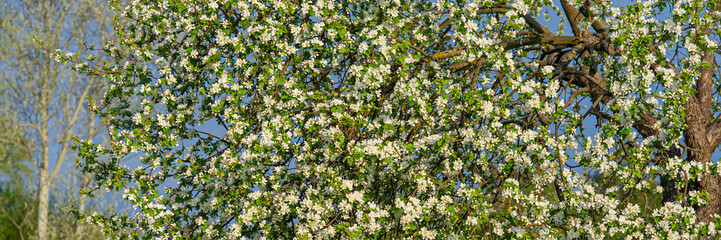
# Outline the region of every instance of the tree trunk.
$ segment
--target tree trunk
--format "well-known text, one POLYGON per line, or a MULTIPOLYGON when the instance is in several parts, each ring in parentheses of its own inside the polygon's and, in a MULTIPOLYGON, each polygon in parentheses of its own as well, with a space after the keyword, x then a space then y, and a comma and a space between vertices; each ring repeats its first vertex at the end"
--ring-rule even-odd
POLYGON ((41 161, 39 172, 38 191, 37 200, 38 204, 37 227, 37 232, 38 240, 47 240, 47 232, 49 209, 48 210, 49 200, 49 195, 50 183, 49 179, 47 166, 49 165, 48 156, 48 148, 47 144, 43 144, 42 148, 41 161))
MULTIPOLYGON (((84 223, 83 219, 77 219, 76 221, 75 238, 78 239, 82 239, 81 237, 83 233, 84 229, 84 223)), ((78 206, 78 211, 81 215, 85 213, 85 206, 87 199, 87 195, 84 194, 80 194, 80 196, 78 206)), ((90 178, 87 174, 83 174, 83 181, 81 185, 81 189, 87 186, 89 182, 90 178)))
MULTIPOLYGON (((703 190, 707 191, 709 198, 707 203, 696 207, 696 217, 702 222, 710 223, 714 214, 721 214, 721 186, 719 183, 719 176, 717 175, 706 174, 698 181, 694 181, 692 186, 689 188, 696 190, 703 190)), ((692 161, 696 161, 704 164, 711 163, 711 156, 714 150, 714 148, 709 142, 706 137, 705 124, 700 121, 696 122, 691 120, 686 133, 686 141, 688 145, 688 150, 687 160, 692 161)), ((692 114, 689 118, 694 118, 697 116, 692 114)))
POLYGON ((39 187, 38 198, 38 227, 37 225, 38 239, 41 240, 46 240, 47 238, 48 212, 49 212, 48 208, 49 200, 49 184, 44 184, 47 178, 47 174, 41 174, 39 187))
MULTIPOLYGON (((719 117, 714 117, 713 109, 714 95, 714 72, 718 67, 713 49, 705 48, 702 56, 702 60, 707 66, 700 69, 696 87, 696 91, 695 95, 690 97, 686 104, 686 119, 687 124, 686 137, 686 142, 688 146, 688 158, 706 165, 712 163, 711 157, 714 151, 718 146, 718 132, 714 131, 714 126, 719 121, 719 117)), ((705 174, 698 182, 700 189, 707 191, 709 198, 708 203, 704 205, 698 206, 696 213, 697 218, 702 222, 709 223, 714 215, 721 215, 721 186, 718 175, 705 174)), ((711 36, 711 28, 707 28, 702 31, 705 36, 711 36)), ((717 5, 714 11, 721 11, 721 5, 717 5)))
MULTIPOLYGON (((711 163, 711 155, 716 147, 712 143, 715 136, 710 136, 708 129, 711 124, 708 119, 712 119, 713 82, 708 70, 708 69, 702 71, 696 87, 697 93, 689 98, 686 104, 686 115, 685 120, 687 124, 684 139, 688 147, 687 152, 687 161, 696 161, 703 164, 707 164, 711 163)), ((721 188, 718 175, 705 174, 699 181, 694 181, 690 189, 703 190, 707 191, 709 199, 707 203, 696 206, 696 216, 699 221, 707 223, 711 222, 713 215, 721 214, 721 188)), ((704 57, 705 61, 713 64, 713 54, 706 53, 704 57)))
MULTIPOLYGON (((38 98, 41 108, 39 108, 39 123, 36 128, 39 134, 40 142, 40 155, 38 189, 37 201, 38 203, 37 228, 37 234, 38 240, 47 240, 48 236, 49 194, 50 187, 52 180, 49 170, 50 166, 49 156, 50 146, 50 134, 49 122, 51 98, 54 94, 53 87, 49 81, 55 82, 57 76, 57 72, 52 72, 50 68, 50 64, 44 64, 42 69, 44 73, 41 85, 38 98)), ((49 19, 46 17, 46 29, 49 25, 49 19)), ((46 32, 50 32, 48 28, 46 32)))
MULTIPOLYGON (((74 235, 75 239, 83 239, 84 230, 85 223, 83 219, 76 219, 76 226, 74 235)), ((88 138, 93 139, 97 133, 96 124, 95 119, 91 118, 88 121, 87 130, 88 128, 88 138)), ((83 194, 80 194, 78 206, 78 214, 85 214, 87 198, 87 195, 83 194)), ((83 173, 81 178, 81 182, 80 189, 85 189, 89 184, 92 178, 91 174, 83 173)))

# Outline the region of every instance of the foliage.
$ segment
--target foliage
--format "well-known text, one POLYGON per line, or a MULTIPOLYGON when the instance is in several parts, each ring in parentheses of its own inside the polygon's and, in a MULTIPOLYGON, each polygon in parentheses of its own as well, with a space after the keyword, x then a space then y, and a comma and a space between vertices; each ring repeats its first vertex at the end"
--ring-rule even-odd
POLYGON ((35 231, 36 223, 36 210, 35 206, 36 202, 33 197, 34 191, 27 190, 26 186, 18 182, 2 181, 0 184, 0 239, 29 239, 35 231))
POLYGON ((118 190, 138 211, 128 216, 87 216, 111 235, 136 238, 224 238, 257 237, 270 239, 403 238, 441 239, 468 238, 611 238, 666 239, 720 237, 717 228, 721 211, 721 186, 711 155, 721 141, 721 122, 713 116, 719 112, 717 63, 719 1, 645 1, 619 8, 606 1, 562 1, 559 7, 548 1, 325 1, 129 1, 110 1, 121 23, 116 28, 122 47, 106 46, 105 53, 114 59, 102 64, 89 64, 83 55, 56 51, 51 55, 82 73, 107 76, 113 84, 99 105, 90 107, 108 124, 109 145, 80 139, 77 147, 83 172, 95 174, 94 189, 118 190), (553 33, 542 25, 541 16, 563 15, 573 34, 553 33), (140 153, 143 165, 133 169, 117 161, 131 153, 140 153), (644 202, 639 196, 656 195, 644 202))

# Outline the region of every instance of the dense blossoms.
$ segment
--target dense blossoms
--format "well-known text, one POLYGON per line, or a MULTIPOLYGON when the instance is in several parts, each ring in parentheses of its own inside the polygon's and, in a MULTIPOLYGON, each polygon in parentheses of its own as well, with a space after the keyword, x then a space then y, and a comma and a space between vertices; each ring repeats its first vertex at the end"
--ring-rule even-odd
MULTIPOLYGON (((109 234, 141 238, 178 239, 192 238, 337 239, 593 238, 686 239, 695 236, 717 236, 718 215, 696 215, 710 198, 701 177, 717 173, 717 165, 687 152, 690 119, 685 108, 704 78, 705 53, 718 47, 718 16, 714 1, 647 1, 619 8, 606 1, 561 1, 563 6, 554 6, 551 1, 379 1, 139 1, 111 2, 122 20, 117 29, 121 47, 106 46, 105 51, 115 59, 104 66, 74 65, 81 72, 106 75, 113 85, 100 106, 91 106, 108 124, 111 140, 107 145, 79 140, 80 167, 94 175, 96 188, 119 191, 136 210, 128 216, 88 216, 88 220, 104 226, 109 234), (571 34, 552 33, 539 22, 547 15, 568 16, 571 34), (134 170, 119 161, 130 154, 140 155, 142 165, 134 170)), ((61 61, 82 62, 77 55, 65 55, 60 51, 54 54, 61 61)))

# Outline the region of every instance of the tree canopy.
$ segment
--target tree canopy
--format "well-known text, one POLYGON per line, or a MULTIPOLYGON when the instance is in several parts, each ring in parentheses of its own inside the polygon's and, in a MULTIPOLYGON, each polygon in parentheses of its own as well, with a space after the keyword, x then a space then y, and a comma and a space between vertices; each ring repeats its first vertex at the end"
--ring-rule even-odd
POLYGON ((119 46, 107 45, 101 49, 113 59, 97 65, 91 62, 92 56, 54 51, 53 56, 83 73, 106 76, 112 84, 99 105, 90 106, 108 124, 109 145, 78 139, 77 149, 83 171, 95 175, 89 195, 97 188, 121 191, 137 212, 121 216, 93 214, 87 219, 104 227, 108 234, 136 238, 250 238, 273 239, 402 238, 427 239, 508 238, 617 238, 660 239, 717 238, 721 209, 721 181, 712 155, 721 141, 718 54, 720 2, 715 0, 641 1, 621 7, 603 0, 519 1, 298 0, 294 1, 126 1, 110 0, 118 18, 119 46), (142 164, 136 168, 117 162, 132 153, 139 153, 142 164), (564 18, 556 33, 547 28, 549 15, 564 18))

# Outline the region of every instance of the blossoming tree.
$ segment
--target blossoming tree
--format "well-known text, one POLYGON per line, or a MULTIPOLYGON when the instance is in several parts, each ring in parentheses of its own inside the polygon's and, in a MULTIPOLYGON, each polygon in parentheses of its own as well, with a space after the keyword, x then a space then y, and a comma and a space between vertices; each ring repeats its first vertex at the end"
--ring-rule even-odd
POLYGON ((54 56, 84 73, 105 75, 113 84, 100 105, 90 107, 106 121, 112 141, 107 146, 80 139, 77 146, 83 170, 95 175, 94 189, 120 190, 137 211, 128 216, 89 215, 88 220, 104 226, 108 234, 128 237, 174 239, 262 237, 266 239, 407 238, 435 239, 458 238, 607 238, 668 239, 718 236, 721 190, 717 164, 710 157, 721 141, 719 113, 718 22, 721 2, 713 0, 644 1, 622 7, 603 0, 519 1, 419 1, 397 0, 235 1, 110 1, 124 23, 117 26, 123 48, 104 48, 114 60, 101 65, 88 64, 82 55, 55 51, 54 56), (571 31, 553 33, 543 24, 549 15, 560 15, 571 31), (134 169, 117 162, 130 153, 140 153, 142 165, 134 169))

